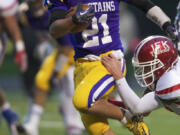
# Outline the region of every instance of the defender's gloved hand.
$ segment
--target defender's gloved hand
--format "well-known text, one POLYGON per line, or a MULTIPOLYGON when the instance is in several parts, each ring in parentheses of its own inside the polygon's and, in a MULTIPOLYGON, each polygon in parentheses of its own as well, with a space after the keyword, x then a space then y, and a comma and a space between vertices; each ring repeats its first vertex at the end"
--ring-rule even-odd
POLYGON ((169 23, 171 22, 166 22, 162 27, 167 36, 175 43, 179 42, 180 40, 180 33, 174 28, 176 27, 174 27, 169 23))
POLYGON ((83 11, 82 5, 83 7, 82 3, 79 3, 77 6, 76 12, 72 17, 72 21, 76 24, 80 24, 91 23, 92 19, 93 18, 95 14, 94 7, 92 6, 91 5, 88 9, 84 10, 83 11))

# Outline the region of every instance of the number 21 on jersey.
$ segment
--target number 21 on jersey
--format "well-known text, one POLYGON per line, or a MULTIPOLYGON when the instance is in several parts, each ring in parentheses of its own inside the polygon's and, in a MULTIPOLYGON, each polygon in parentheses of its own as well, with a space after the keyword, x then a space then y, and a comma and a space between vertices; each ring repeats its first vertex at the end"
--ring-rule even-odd
POLYGON ((83 48, 98 46, 100 45, 100 39, 102 43, 102 44, 106 44, 112 42, 112 38, 109 34, 109 26, 107 24, 107 14, 103 14, 98 18, 94 17, 92 20, 92 29, 90 30, 87 29, 82 32, 82 36, 85 41, 84 46, 83 44, 83 48), (103 37, 101 38, 98 36, 93 36, 94 35, 98 34, 99 30, 98 25, 99 22, 102 25, 103 29, 103 37), (90 36, 92 36, 92 37, 92 40, 88 40, 89 35, 90 36))

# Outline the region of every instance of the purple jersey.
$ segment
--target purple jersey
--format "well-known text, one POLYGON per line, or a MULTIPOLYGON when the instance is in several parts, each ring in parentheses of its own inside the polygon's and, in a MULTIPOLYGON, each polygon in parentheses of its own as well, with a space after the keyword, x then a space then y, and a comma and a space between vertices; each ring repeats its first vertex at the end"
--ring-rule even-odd
MULTIPOLYGON (((50 16, 49 12, 46 12, 42 15, 44 16, 39 17, 35 17, 32 13, 31 11, 27 11, 26 14, 27 18, 31 28, 32 28, 39 31, 48 31, 49 27, 48 29, 49 24, 48 19, 49 21, 49 14, 50 16)), ((70 35, 68 34, 65 35, 55 40, 59 43, 59 45, 65 46, 70 45, 72 45, 70 38, 70 35)))
POLYGON ((72 43, 70 39, 71 39, 69 34, 67 34, 61 37, 56 39, 59 44, 63 46, 72 46, 72 43))
POLYGON ((49 23, 48 22, 49 16, 49 12, 46 12, 42 15, 44 16, 39 17, 35 17, 29 9, 26 13, 27 18, 31 28, 38 30, 43 30, 48 31, 48 27, 49 23))
POLYGON ((94 6, 95 12, 95 16, 92 20, 92 23, 88 26, 89 27, 82 32, 81 32, 74 34, 73 35, 73 40, 75 52, 75 58, 83 57, 86 55, 90 54, 99 55, 103 53, 107 52, 111 50, 115 50, 119 49, 123 50, 119 32, 119 5, 120 1, 124 1, 126 2, 130 0, 44 0, 44 4, 49 10, 51 12, 58 9, 63 9, 67 11, 68 10, 72 7, 76 6, 79 2, 93 6, 94 6))

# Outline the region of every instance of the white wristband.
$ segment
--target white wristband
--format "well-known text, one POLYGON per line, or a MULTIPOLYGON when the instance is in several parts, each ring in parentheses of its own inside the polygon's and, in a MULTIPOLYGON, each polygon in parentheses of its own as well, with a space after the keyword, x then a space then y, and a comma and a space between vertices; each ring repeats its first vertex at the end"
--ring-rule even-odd
POLYGON ((162 28, 163 24, 166 22, 171 22, 170 18, 161 10, 162 9, 157 6, 155 6, 150 9, 148 11, 146 15, 147 17, 148 18, 152 21, 158 25, 162 28))
POLYGON ((20 40, 15 43, 16 51, 18 52, 24 50, 25 50, 24 42, 21 40, 20 40))
POLYGON ((126 81, 125 77, 123 77, 119 79, 114 82, 118 85, 124 84, 125 80, 126 81))

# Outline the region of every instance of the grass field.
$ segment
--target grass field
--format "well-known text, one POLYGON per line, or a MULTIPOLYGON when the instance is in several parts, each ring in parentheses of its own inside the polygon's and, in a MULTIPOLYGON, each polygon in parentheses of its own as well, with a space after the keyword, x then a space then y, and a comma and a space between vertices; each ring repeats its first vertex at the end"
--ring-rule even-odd
MULTIPOLYGON (((150 129, 151 133, 151 135, 180 135, 180 127, 179 129, 180 121, 180 116, 178 116, 165 110, 166 109, 161 109, 156 111, 155 111, 148 117, 144 119, 145 121, 148 125, 150 129)), ((46 106, 45 111, 42 117, 42 120, 40 124, 40 135, 65 135, 65 131, 63 123, 63 118, 59 115, 58 110, 58 100, 56 95, 51 96, 46 106)), ((18 113, 22 122, 23 118, 23 117, 26 112, 27 108, 27 99, 18 91, 14 91, 13 95, 8 93, 6 93, 6 95, 8 99, 11 104, 13 109, 15 109, 18 113)), ((110 123, 113 130, 119 135, 133 135, 127 129, 123 128, 121 124, 117 121, 113 120, 110 120, 110 123)), ((1 118, 0 127, 0 135, 9 135, 5 121, 1 118)), ((83 134, 87 135, 87 133, 83 134)))

